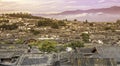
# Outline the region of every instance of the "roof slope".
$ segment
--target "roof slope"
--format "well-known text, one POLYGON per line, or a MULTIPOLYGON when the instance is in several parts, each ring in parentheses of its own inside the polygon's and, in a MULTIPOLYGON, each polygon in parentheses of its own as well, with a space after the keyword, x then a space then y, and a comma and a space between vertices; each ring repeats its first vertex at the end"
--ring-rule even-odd
POLYGON ((120 47, 118 46, 98 46, 100 47, 96 47, 96 49, 99 55, 103 58, 113 58, 118 62, 120 62, 120 47))

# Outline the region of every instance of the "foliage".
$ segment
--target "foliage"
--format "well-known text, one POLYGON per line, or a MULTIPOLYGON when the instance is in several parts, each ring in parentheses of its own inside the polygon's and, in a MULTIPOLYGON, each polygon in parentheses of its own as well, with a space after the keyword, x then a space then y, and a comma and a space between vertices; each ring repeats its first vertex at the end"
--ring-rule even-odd
POLYGON ((66 26, 66 23, 64 21, 60 20, 59 22, 58 20, 58 25, 61 26, 66 26))
POLYGON ((14 46, 9 46, 9 49, 14 49, 16 47, 14 46))
POLYGON ((88 25, 93 27, 94 25, 94 23, 88 23, 90 24, 88 25))
POLYGON ((63 19, 63 21, 69 21, 67 19, 63 19))
POLYGON ((40 41, 35 41, 37 42, 31 42, 29 43, 31 47, 32 46, 38 46, 40 43, 40 41))
POLYGON ((51 28, 58 29, 59 27, 58 23, 53 23, 51 26, 51 28))
POLYGON ((88 43, 89 41, 89 37, 90 39, 89 34, 83 33, 81 34, 83 35, 81 35, 84 42, 88 43))
POLYGON ((103 29, 108 30, 112 30, 112 27, 106 27, 103 29))
POLYGON ((35 35, 38 35, 40 32, 36 30, 32 29, 29 31, 35 35))
POLYGON ((55 41, 45 40, 43 41, 38 41, 30 43, 31 46, 38 46, 41 51, 46 52, 56 52, 58 50, 56 49, 57 43, 55 41))
POLYGON ((65 51, 67 46, 66 43, 65 45, 61 45, 57 46, 57 50, 58 52, 65 51))
POLYGON ((85 20, 85 23, 88 23, 88 20, 85 20))
POLYGON ((77 21, 77 19, 74 19, 74 21, 77 21))
POLYGON ((61 21, 56 21, 49 19, 41 19, 43 20, 39 20, 37 24, 38 27, 44 27, 48 26, 52 28, 57 29, 61 26, 65 26, 66 24, 64 21, 60 20, 61 21))
POLYGON ((18 28, 18 25, 15 23, 14 23, 10 25, 5 24, 1 25, 0 24, 0 28, 7 30, 13 30, 18 28))
POLYGON ((0 41, 0 44, 7 44, 3 41, 0 41))
POLYGON ((15 13, 5 14, 1 14, 4 15, 12 17, 23 18, 33 18, 38 19, 42 17, 32 16, 32 15, 28 13, 24 13, 20 12, 21 13, 15 13))
POLYGON ((87 24, 88 22, 88 20, 86 20, 85 19, 84 24, 87 24))
POLYGON ((2 19, 1 21, 0 19, 0 22, 4 22, 8 23, 10 21, 6 19, 2 19))
POLYGON ((44 52, 49 52, 56 51, 56 49, 57 43, 53 41, 44 40, 46 41, 42 41, 39 45, 39 49, 44 52))
POLYGON ((119 24, 120 24, 120 20, 117 20, 116 23, 119 24))
POLYGON ((84 42, 80 41, 73 41, 71 42, 65 46, 68 47, 72 47, 74 49, 77 47, 84 47, 84 42))
POLYGON ((38 27, 45 26, 50 26, 52 23, 53 22, 49 19, 41 19, 43 20, 39 20, 37 24, 38 27))
POLYGON ((21 39, 19 39, 15 41, 15 44, 23 44, 25 42, 21 39))

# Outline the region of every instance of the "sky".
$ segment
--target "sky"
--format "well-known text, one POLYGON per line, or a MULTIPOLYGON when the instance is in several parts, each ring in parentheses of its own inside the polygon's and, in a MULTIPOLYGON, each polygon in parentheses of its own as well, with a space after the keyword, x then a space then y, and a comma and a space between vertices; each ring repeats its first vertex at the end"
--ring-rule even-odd
POLYGON ((76 10, 80 9, 84 10, 96 8, 104 8, 114 6, 120 6, 120 0, 0 0, 0 11, 1 13, 8 12, 29 12, 33 14, 45 14, 54 13, 66 11, 71 10, 76 10))

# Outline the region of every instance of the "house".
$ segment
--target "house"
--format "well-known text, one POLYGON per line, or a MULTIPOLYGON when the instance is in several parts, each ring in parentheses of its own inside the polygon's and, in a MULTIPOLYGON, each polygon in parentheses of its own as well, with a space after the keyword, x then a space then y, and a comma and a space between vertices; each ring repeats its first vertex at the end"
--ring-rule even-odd
POLYGON ((77 58, 79 59, 74 59, 73 62, 73 66, 117 66, 116 61, 115 63, 114 59, 108 58, 77 58))
POLYGON ((18 53, 20 52, 14 52, 10 51, 12 52, 8 51, 0 51, 0 66, 12 66, 16 65, 18 61, 21 54, 18 53))
POLYGON ((99 47, 95 47, 93 51, 93 53, 94 53, 100 56, 97 57, 99 58, 114 58, 117 63, 120 64, 120 46, 97 46, 99 47))
POLYGON ((93 50, 93 48, 76 48, 77 53, 83 57, 89 57, 94 54, 92 52, 93 50))
POLYGON ((22 44, 0 44, 0 51, 12 51, 16 52, 27 53, 29 48, 28 45, 22 44))
POLYGON ((105 45, 101 46, 97 46, 93 48, 77 48, 77 56, 79 56, 81 58, 86 58, 90 59, 88 58, 92 59, 90 58, 97 59, 108 59, 110 62, 110 59, 113 59, 113 63, 116 62, 118 66, 120 65, 120 46, 114 46, 108 45, 105 45))
POLYGON ((93 49, 91 48, 78 48, 77 50, 79 53, 74 52, 69 54, 70 53, 65 54, 61 54, 60 58, 61 57, 63 58, 61 59, 60 60, 61 64, 60 62, 61 66, 63 65, 64 66, 117 66, 117 64, 114 58, 104 58, 94 57, 95 55, 95 53, 93 53, 93 49), (64 60, 67 59, 68 58, 68 60, 64 60), (63 56, 65 57, 62 57, 63 56))
POLYGON ((53 56, 52 54, 25 54, 23 55, 22 55, 17 65, 15 66, 52 66, 54 63, 55 62, 57 61, 54 61, 53 56))

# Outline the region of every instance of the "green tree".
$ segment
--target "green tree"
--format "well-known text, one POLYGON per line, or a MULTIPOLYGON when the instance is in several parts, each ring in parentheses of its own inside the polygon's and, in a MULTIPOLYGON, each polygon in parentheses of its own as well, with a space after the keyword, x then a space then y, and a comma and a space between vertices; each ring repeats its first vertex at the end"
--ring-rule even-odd
POLYGON ((85 20, 86 23, 88 23, 88 20, 85 20))
POLYGON ((106 27, 103 29, 108 30, 112 30, 112 27, 106 27))
POLYGON ((34 42, 30 42, 29 45, 32 46, 39 46, 40 45, 40 41, 36 41, 34 42))
POLYGON ((44 40, 46 41, 42 41, 39 45, 39 49, 44 52, 51 52, 56 51, 56 49, 57 43, 54 41, 44 40))
POLYGON ((90 24, 88 25, 93 27, 94 25, 94 23, 88 23, 90 24))
POLYGON ((77 21, 77 19, 74 19, 74 21, 77 21))
POLYGON ((58 23, 54 23, 50 26, 52 27, 50 28, 59 29, 59 27, 58 23))
POLYGON ((68 21, 68 19, 63 19, 63 21, 68 21))
POLYGON ((1 21, 0 19, 0 22, 8 23, 10 21, 6 19, 2 19, 1 21))
POLYGON ((52 20, 48 19, 41 19, 43 20, 39 20, 37 24, 38 27, 45 26, 51 26, 52 24, 52 20))
POLYGON ((11 25, 4 24, 0 25, 0 28, 7 30, 14 30, 18 28, 18 25, 15 23, 14 23, 11 25))
POLYGON ((23 39, 19 39, 15 41, 15 44, 23 44, 24 42, 24 40, 23 39))
POLYGON ((84 42, 88 43, 89 41, 89 37, 90 39, 89 34, 85 33, 81 33, 83 34, 81 35, 84 42))
POLYGON ((29 31, 35 35, 38 35, 40 32, 36 30, 32 29, 29 31))
POLYGON ((66 26, 66 23, 64 21, 60 20, 59 22, 58 20, 58 25, 61 26, 66 26))
POLYGON ((14 13, 6 14, 2 14, 4 15, 12 17, 23 18, 33 18, 38 19, 43 17, 40 17, 34 16, 28 13, 24 13, 20 12, 18 13, 14 13))
POLYGON ((84 47, 84 42, 80 41, 73 41, 71 42, 66 46, 71 47, 74 49, 77 47, 84 47))
POLYGON ((87 18, 84 22, 86 25, 88 22, 87 18))
POLYGON ((119 24, 120 24, 120 20, 117 20, 116 23, 119 24))
POLYGON ((9 49, 14 49, 16 47, 14 46, 9 46, 9 49))

